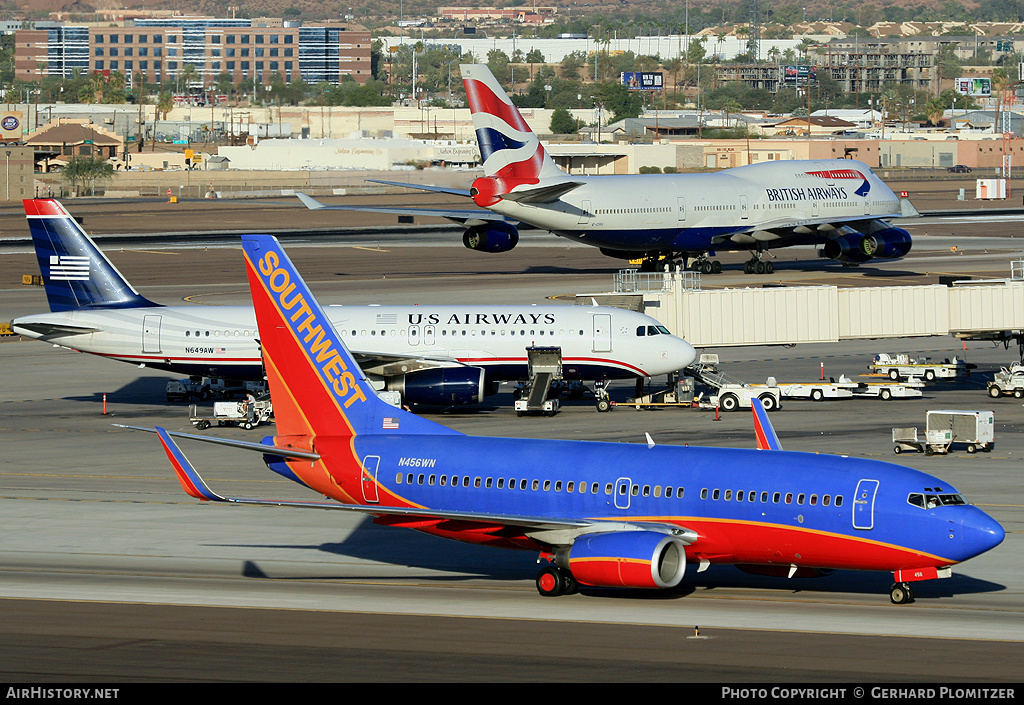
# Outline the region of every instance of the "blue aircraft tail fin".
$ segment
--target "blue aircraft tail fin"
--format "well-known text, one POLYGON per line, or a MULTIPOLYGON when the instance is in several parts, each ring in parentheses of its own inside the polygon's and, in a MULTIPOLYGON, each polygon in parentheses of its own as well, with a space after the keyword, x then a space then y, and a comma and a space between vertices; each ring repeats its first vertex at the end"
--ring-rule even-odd
POLYGON ((54 312, 90 308, 154 307, 159 305, 139 295, 61 204, 54 199, 25 199, 24 205, 50 309, 54 312))

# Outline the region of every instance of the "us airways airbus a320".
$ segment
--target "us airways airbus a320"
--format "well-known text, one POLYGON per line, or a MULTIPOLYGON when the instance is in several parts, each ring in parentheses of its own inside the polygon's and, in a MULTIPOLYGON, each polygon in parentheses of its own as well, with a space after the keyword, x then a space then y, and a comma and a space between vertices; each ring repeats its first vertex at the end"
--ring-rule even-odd
POLYGON ((1006 536, 1003 528, 946 481, 910 468, 862 458, 783 451, 758 400, 753 400, 759 450, 621 443, 468 436, 385 403, 377 395, 279 243, 272 236, 243 236, 246 263, 275 411, 277 434, 258 443, 149 429, 157 433, 185 491, 198 500, 363 512, 382 525, 411 528, 464 542, 538 552, 544 565, 535 582, 542 596, 570 593, 578 586, 672 589, 681 583, 689 565, 700 571, 712 564, 736 564, 750 571, 794 577, 835 569, 890 571, 896 576, 889 599, 900 604, 913 600, 913 582, 950 576, 952 566, 996 547, 1006 536), (261 453, 269 469, 328 500, 256 499, 223 496, 212 490, 181 451, 176 438, 194 438, 261 453))
MULTIPOLYGON (((564 379, 572 381, 649 378, 683 369, 695 359, 694 348, 646 314, 610 307, 558 305, 421 305, 391 306, 331 306, 326 310, 378 388, 399 392, 405 404, 450 405, 479 403, 502 382, 528 379, 528 346, 560 347, 564 379)), ((16 333, 53 344, 133 364, 195 376, 214 376, 240 380, 262 379, 264 374, 252 306, 162 306, 144 298, 130 285, 58 201, 41 198, 24 203, 51 312, 20 317, 11 322, 16 333)))
POLYGON ((680 257, 705 274, 721 272, 721 262, 712 258, 717 251, 751 251, 751 258, 743 267, 747 273, 771 273, 775 267, 766 255, 771 249, 797 245, 821 245, 824 257, 850 265, 905 256, 912 246, 910 233, 891 224, 889 219, 919 215, 909 202, 900 200, 863 162, 843 159, 774 161, 732 168, 713 173, 662 175, 569 175, 558 167, 485 65, 462 65, 461 71, 486 174, 465 190, 391 182, 383 183, 471 197, 480 210, 355 206, 327 206, 302 193, 299 197, 307 207, 446 217, 467 227, 462 240, 468 249, 494 253, 509 251, 518 244, 520 228, 524 225, 598 248, 606 255, 624 259, 643 259, 645 270, 680 257))

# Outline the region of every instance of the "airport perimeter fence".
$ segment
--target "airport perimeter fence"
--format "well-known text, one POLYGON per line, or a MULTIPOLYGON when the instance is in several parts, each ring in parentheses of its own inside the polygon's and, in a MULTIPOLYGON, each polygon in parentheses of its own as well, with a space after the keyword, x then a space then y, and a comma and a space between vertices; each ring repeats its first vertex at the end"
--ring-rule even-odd
MULTIPOLYGON (((230 199, 290 195, 298 191, 314 196, 393 193, 409 192, 402 188, 370 183, 369 179, 376 179, 466 188, 483 172, 475 170, 427 169, 411 171, 352 170, 348 171, 321 170, 281 171, 195 170, 140 171, 116 172, 110 181, 99 181, 80 190, 77 195, 116 198, 176 198, 180 200, 210 198, 230 199)), ((57 174, 42 174, 36 176, 35 197, 67 198, 72 196, 70 188, 57 174)))
MULTIPOLYGON (((387 193, 408 193, 407 189, 371 183, 371 179, 439 185, 466 189, 482 171, 440 168, 408 171, 358 170, 297 170, 293 171, 231 170, 165 170, 116 172, 111 180, 97 182, 80 190, 76 195, 114 198, 176 198, 180 200, 211 198, 235 199, 293 195, 297 190, 315 197, 338 195, 369 195, 387 193)), ((950 173, 943 169, 907 168, 878 168, 874 172, 886 182, 941 181, 966 181, 1001 177, 1000 169, 978 168, 969 173, 950 173)), ((56 174, 36 174, 35 197, 69 198, 73 196, 70 187, 56 174)))

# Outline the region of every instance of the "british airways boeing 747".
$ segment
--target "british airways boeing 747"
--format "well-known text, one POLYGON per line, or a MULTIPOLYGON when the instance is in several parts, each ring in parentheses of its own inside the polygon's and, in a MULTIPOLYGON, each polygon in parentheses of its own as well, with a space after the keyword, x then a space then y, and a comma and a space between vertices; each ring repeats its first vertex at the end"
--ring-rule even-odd
POLYGON ((716 251, 751 251, 746 273, 771 273, 775 267, 765 255, 772 249, 796 245, 820 245, 825 257, 847 264, 904 257, 913 245, 908 231, 890 224, 892 218, 918 215, 910 202, 902 201, 862 162, 844 159, 770 161, 710 173, 663 175, 569 175, 558 167, 485 65, 463 65, 461 71, 486 174, 476 179, 468 190, 390 182, 383 183, 471 197, 479 209, 452 210, 421 208, 325 205, 302 193, 299 197, 307 207, 446 217, 465 226, 464 245, 473 250, 496 253, 511 250, 519 241, 519 228, 524 224, 599 249, 608 256, 625 259, 643 259, 646 270, 672 258, 694 258, 692 267, 708 274, 722 271, 720 262, 712 258, 716 251))

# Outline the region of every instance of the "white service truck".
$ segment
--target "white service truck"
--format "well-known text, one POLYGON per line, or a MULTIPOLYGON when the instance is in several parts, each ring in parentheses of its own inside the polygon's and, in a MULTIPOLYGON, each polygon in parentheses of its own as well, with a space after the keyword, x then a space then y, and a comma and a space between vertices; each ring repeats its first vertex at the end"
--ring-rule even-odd
POLYGON ((802 383, 780 383, 776 384, 773 378, 768 379, 768 387, 777 386, 783 398, 788 399, 807 399, 815 401, 821 401, 825 399, 843 399, 852 398, 860 385, 852 381, 844 375, 837 381, 802 383))
POLYGON ((998 398, 1007 395, 1011 395, 1019 399, 1024 397, 1024 365, 1016 363, 1008 367, 1003 367, 994 375, 994 379, 988 383, 988 393, 991 398, 998 398))
POLYGON ((922 378, 929 383, 938 379, 953 379, 966 373, 970 366, 955 357, 951 360, 947 359, 940 363, 932 362, 930 358, 913 358, 908 354, 903 353, 897 354, 881 353, 874 356, 873 363, 867 368, 876 373, 884 374, 894 381, 904 378, 922 378))

